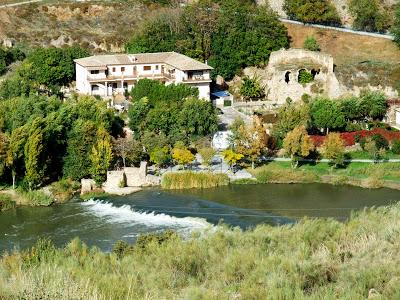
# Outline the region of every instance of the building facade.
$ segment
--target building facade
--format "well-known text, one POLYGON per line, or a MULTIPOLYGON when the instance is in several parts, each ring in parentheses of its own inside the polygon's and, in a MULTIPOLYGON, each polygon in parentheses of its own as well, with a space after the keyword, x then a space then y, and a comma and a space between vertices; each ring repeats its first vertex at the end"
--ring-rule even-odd
POLYGON ((79 93, 90 95, 97 95, 103 97, 110 97, 117 94, 122 94, 126 91, 130 91, 140 79, 146 78, 159 81, 166 85, 171 84, 186 84, 195 87, 199 90, 199 98, 209 100, 210 98, 210 86, 211 80, 210 73, 212 67, 184 55, 174 52, 164 52, 160 53, 123 54, 109 55, 100 55, 92 56, 75 60, 76 68, 76 88, 79 93))

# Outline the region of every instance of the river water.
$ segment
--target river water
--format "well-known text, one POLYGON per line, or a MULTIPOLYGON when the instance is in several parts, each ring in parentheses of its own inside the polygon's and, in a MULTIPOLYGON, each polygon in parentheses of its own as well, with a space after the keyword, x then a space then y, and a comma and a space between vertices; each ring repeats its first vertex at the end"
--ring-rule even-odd
POLYGON ((301 217, 331 217, 342 221, 348 218, 352 212, 366 207, 387 205, 400 200, 400 191, 387 189, 371 190, 347 186, 335 186, 320 184, 286 185, 262 184, 264 185, 234 185, 211 189, 176 191, 166 191, 158 189, 146 189, 133 195, 122 197, 111 197, 106 200, 90 200, 86 202, 74 201, 49 207, 22 207, 0 213, 0 252, 14 248, 23 249, 30 246, 40 237, 49 237, 59 246, 64 245, 74 237, 78 237, 90 246, 94 245, 105 251, 109 251, 118 239, 133 243, 139 234, 172 229, 184 234, 214 226, 220 222, 243 228, 248 228, 264 223, 275 225, 293 223, 301 217))

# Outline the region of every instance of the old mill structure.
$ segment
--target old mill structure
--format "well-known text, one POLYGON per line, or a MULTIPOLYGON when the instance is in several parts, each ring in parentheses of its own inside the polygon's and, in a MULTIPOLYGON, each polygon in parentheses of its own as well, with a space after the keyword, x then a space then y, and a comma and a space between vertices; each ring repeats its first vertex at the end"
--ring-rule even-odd
POLYGON ((366 74, 354 74, 353 77, 360 81, 366 81, 363 86, 354 85, 350 87, 343 82, 340 82, 335 71, 335 66, 333 57, 329 54, 301 49, 284 49, 271 53, 269 62, 266 68, 262 69, 252 67, 244 70, 244 75, 258 78, 265 89, 266 98, 276 104, 284 104, 289 98, 293 101, 299 101, 305 95, 313 96, 320 95, 327 96, 334 99, 349 95, 359 95, 363 89, 383 91, 389 98, 397 98, 398 94, 395 90, 389 87, 375 86, 369 84, 366 78, 366 74), (312 77, 312 81, 305 83, 299 82, 301 72, 308 72, 312 77))

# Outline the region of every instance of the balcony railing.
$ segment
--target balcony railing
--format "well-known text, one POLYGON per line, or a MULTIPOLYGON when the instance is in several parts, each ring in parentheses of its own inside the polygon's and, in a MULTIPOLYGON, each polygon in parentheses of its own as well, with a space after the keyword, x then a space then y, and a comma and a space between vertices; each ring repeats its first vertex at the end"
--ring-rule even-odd
POLYGON ((162 73, 144 74, 134 73, 128 74, 114 75, 96 74, 90 74, 87 76, 87 80, 90 81, 105 81, 126 80, 137 80, 147 78, 152 79, 150 78, 159 79, 175 79, 175 75, 163 72, 162 73))

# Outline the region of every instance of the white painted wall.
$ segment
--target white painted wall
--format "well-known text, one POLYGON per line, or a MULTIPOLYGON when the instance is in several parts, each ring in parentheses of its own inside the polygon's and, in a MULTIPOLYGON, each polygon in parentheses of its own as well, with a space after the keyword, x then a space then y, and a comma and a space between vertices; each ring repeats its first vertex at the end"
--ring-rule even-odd
POLYGON ((90 92, 90 85, 87 79, 88 73, 88 71, 83 67, 78 64, 76 64, 76 87, 79 93, 89 94, 90 92))

